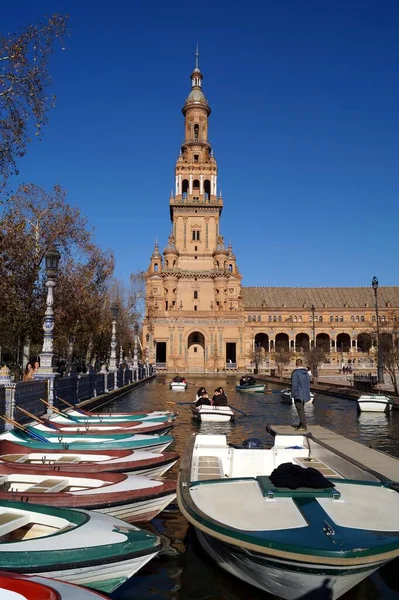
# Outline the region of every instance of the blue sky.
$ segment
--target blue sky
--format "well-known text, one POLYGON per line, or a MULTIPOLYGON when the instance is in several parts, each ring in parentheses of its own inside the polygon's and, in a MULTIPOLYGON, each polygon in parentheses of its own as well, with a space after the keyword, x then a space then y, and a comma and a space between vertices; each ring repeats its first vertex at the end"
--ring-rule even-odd
POLYGON ((383 285, 398 285, 398 208, 399 4, 396 0, 249 0, 245 2, 218 0, 93 1, 23 0, 3 10, 1 27, 3 34, 57 11, 70 13, 70 32, 65 51, 57 51, 52 61, 53 89, 58 99, 41 142, 33 140, 25 158, 20 161, 20 181, 33 182, 49 189, 57 183, 67 189, 69 202, 79 206, 95 230, 98 245, 115 251, 117 276, 127 280, 130 273, 147 267, 156 236, 163 249, 170 230, 168 199, 174 183, 174 166, 183 134, 182 106, 189 91, 196 41, 200 48, 200 66, 204 76, 203 88, 212 109, 209 135, 219 167, 219 183, 224 199, 221 230, 227 242, 231 239, 245 285, 330 286, 369 285, 375 273, 383 285))

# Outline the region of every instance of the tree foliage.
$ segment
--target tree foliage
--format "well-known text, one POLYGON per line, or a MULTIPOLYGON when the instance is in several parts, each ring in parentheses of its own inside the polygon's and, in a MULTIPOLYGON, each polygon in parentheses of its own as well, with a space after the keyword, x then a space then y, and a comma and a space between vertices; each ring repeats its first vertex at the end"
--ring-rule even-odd
POLYGON ((34 343, 42 339, 42 323, 45 305, 43 258, 47 249, 56 243, 62 256, 55 294, 55 350, 64 355, 72 333, 79 342, 78 350, 84 354, 90 345, 93 353, 103 352, 110 339, 109 287, 114 267, 113 253, 103 251, 94 243, 93 232, 88 229, 86 218, 81 215, 79 209, 67 203, 65 191, 58 185, 48 192, 32 184, 20 186, 15 195, 11 196, 0 217, 0 345, 18 345, 28 336, 34 343))
POLYGON ((35 131, 36 136, 40 136, 42 130, 47 121, 48 108, 55 102, 55 96, 50 101, 47 95, 47 89, 52 81, 49 70, 49 58, 53 52, 56 40, 61 43, 66 32, 68 15, 54 14, 42 22, 34 25, 28 25, 25 30, 18 33, 11 33, 0 38, 0 190, 4 188, 6 181, 13 172, 17 172, 17 159, 25 155, 30 137, 30 131, 35 131))
POLYGON ((315 378, 318 376, 318 369, 321 364, 326 361, 326 356, 324 348, 319 346, 309 349, 305 354, 307 364, 310 368, 315 378))
POLYGON ((277 366, 279 375, 281 377, 286 366, 289 365, 292 357, 292 353, 290 351, 282 350, 278 351, 278 349, 274 354, 273 359, 274 357, 274 361, 277 366))

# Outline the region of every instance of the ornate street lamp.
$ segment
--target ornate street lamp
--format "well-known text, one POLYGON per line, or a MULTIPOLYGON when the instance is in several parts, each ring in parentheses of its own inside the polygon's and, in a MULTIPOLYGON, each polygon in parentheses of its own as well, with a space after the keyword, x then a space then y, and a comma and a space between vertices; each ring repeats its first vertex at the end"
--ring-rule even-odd
MULTIPOLYGON (((45 284, 47 288, 46 307, 43 325, 44 337, 42 351, 39 355, 40 362, 40 366, 34 376, 37 379, 48 379, 48 401, 51 407, 54 402, 54 378, 59 374, 54 371, 53 361, 54 357, 53 348, 53 342, 54 336, 53 332, 54 326, 54 316, 53 305, 54 301, 53 290, 55 286, 55 279, 57 275, 59 263, 61 256, 56 247, 54 245, 49 247, 44 256, 45 260, 45 267, 47 280, 45 284)), ((48 410, 51 412, 51 408, 48 410)))
POLYGON ((109 372, 113 372, 117 371, 116 356, 116 348, 117 344, 116 337, 116 330, 117 320, 119 313, 119 309, 117 304, 113 303, 110 308, 113 320, 112 321, 111 345, 111 351, 109 367, 109 372))
POLYGON ((133 365, 133 369, 136 370, 138 369, 138 337, 139 327, 137 323, 135 323, 134 326, 134 344, 133 365))
POLYGON ((382 355, 380 349, 380 329, 379 324, 378 301, 378 279, 374 276, 371 284, 374 291, 375 299, 376 324, 377 330, 377 383, 384 383, 384 372, 382 360, 382 355))
POLYGON ((312 331, 313 343, 313 347, 314 349, 316 344, 315 331, 315 308, 314 304, 311 305, 312 319, 312 331))

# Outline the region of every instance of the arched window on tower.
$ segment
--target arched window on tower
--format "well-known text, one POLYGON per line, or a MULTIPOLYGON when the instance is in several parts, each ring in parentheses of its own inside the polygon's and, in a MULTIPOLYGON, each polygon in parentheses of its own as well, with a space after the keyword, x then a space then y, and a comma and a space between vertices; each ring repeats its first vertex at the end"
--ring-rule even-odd
POLYGON ((194 291, 194 299, 198 299, 198 291, 194 291))
POLYGON ((231 264, 229 264, 228 268, 229 272, 233 272, 233 265, 231 264))
POLYGON ((186 179, 185 178, 182 182, 182 191, 183 197, 187 195, 189 188, 189 181, 186 179))
POLYGON ((209 199, 210 195, 211 195, 210 186, 210 182, 209 180, 205 180, 204 183, 204 196, 206 200, 209 199))
POLYGON ((194 139, 198 139, 199 137, 199 126, 200 125, 196 124, 194 126, 194 139))
POLYGON ((156 262, 154 265, 154 272, 158 272, 158 265, 156 262))
POLYGON ((195 179, 193 182, 193 193, 196 194, 196 193, 199 194, 199 192, 200 184, 198 179, 195 179))

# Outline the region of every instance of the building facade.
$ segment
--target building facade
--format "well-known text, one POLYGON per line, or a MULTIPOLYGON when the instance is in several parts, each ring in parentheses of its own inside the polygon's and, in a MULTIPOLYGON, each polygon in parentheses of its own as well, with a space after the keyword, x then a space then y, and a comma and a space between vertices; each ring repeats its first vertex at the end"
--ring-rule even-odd
MULTIPOLYGON (((295 353, 305 352, 314 345, 321 346, 334 363, 349 357, 372 357, 375 350, 376 315, 374 290, 370 287, 346 288, 312 288, 244 287, 231 244, 226 247, 220 228, 220 221, 224 202, 218 187, 217 163, 208 138, 208 122, 211 110, 202 90, 203 77, 199 68, 197 52, 195 68, 191 76, 191 90, 182 109, 184 117, 184 137, 175 168, 175 189, 169 200, 172 227, 168 242, 162 253, 156 243, 146 275, 146 314, 143 326, 143 338, 147 359, 169 372, 215 372, 233 369, 244 371, 254 364, 272 364, 275 351, 289 350, 295 353)), ((399 287, 380 287, 378 293, 379 321, 384 335, 390 335, 389 328, 399 317, 399 287)))

